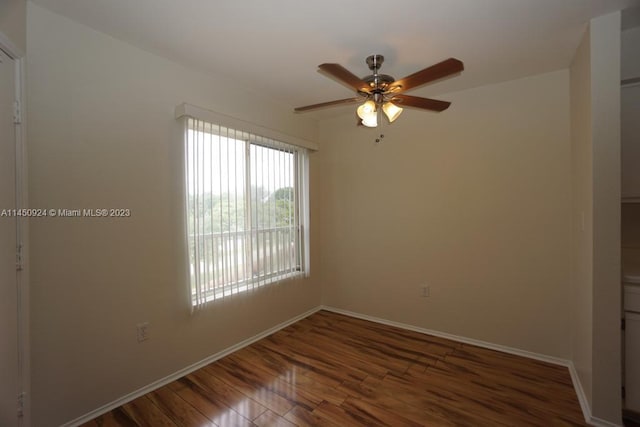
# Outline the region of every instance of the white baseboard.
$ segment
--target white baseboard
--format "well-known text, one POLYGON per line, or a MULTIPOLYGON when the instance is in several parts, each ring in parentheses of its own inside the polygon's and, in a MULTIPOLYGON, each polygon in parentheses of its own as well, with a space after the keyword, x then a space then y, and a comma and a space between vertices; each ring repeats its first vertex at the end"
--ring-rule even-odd
POLYGON ((577 371, 573 362, 570 361, 569 370, 572 380, 585 420, 589 425, 597 427, 622 427, 622 424, 613 423, 593 416, 591 412, 591 408, 587 399, 577 371))
POLYGON ((322 309, 344 315, 400 328, 443 338, 462 343, 474 345, 480 347, 516 355, 567 367, 571 364, 570 360, 563 359, 510 347, 465 337, 428 329, 371 316, 340 309, 328 306, 322 306, 322 309))
POLYGON ((67 423, 61 427, 76 427, 150 392, 182 377, 276 332, 319 311, 324 310, 352 317, 416 332, 448 339, 454 341, 550 363, 568 368, 585 420, 588 424, 597 427, 620 427, 620 425, 603 420, 593 416, 588 402, 575 367, 572 361, 506 346, 419 327, 411 325, 328 306, 319 306, 286 321, 230 347, 137 390, 67 423))
POLYGON ((592 423, 591 419, 593 418, 591 414, 591 409, 582 385, 578 374, 574 364, 570 361, 569 371, 576 394, 582 410, 585 421, 591 425, 597 425, 592 423))
POLYGON ((337 308, 329 306, 322 306, 321 309, 352 317, 409 330, 416 332, 448 339, 454 341, 515 355, 546 362, 568 368, 585 421, 590 425, 598 427, 619 427, 621 426, 592 416, 591 409, 572 361, 506 346, 469 338, 401 323, 337 308))
POLYGON ((163 378, 153 382, 137 390, 111 402, 82 416, 62 425, 61 427, 76 427, 133 400, 161 387, 201 368, 274 333, 319 311, 322 307, 318 306, 310 310, 240 342, 193 364, 163 378))
POLYGON ((595 427, 623 427, 623 425, 614 423, 592 416, 591 415, 587 421, 588 424, 595 427))

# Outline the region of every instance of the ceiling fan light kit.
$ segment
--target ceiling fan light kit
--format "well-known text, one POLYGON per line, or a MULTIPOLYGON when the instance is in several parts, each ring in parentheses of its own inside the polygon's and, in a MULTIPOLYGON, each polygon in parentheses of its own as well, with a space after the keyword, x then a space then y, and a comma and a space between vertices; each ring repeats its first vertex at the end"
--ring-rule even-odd
POLYGON ((383 104, 382 108, 390 123, 392 123, 399 117, 403 110, 403 109, 397 106, 391 102, 387 102, 383 104))
POLYGON ((377 127, 377 122, 378 110, 377 106, 373 100, 367 100, 357 108, 356 112, 358 116, 361 120, 362 124, 368 127, 377 127))
POLYGON ((295 108, 295 112, 303 112, 331 106, 363 102, 355 109, 362 125, 375 128, 378 124, 378 116, 382 110, 390 124, 394 122, 403 111, 403 107, 407 107, 439 112, 445 110, 450 106, 450 102, 407 95, 401 93, 428 83, 458 74, 464 70, 464 64, 453 57, 398 80, 388 75, 377 73, 385 59, 382 55, 372 55, 366 58, 366 62, 372 74, 360 79, 345 68, 338 64, 328 63, 318 65, 321 70, 357 92, 358 97, 355 97, 295 108))

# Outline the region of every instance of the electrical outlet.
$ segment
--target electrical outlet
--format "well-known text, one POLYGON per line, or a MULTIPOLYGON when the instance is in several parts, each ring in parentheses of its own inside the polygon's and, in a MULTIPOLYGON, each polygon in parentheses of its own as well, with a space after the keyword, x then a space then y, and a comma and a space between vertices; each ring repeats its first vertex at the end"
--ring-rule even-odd
POLYGON ((422 293, 421 294, 422 297, 429 297, 430 295, 430 286, 428 285, 422 285, 421 288, 422 293))
POLYGON ((148 322, 144 322, 136 325, 137 329, 137 341, 140 343, 149 339, 149 328, 150 326, 148 322))

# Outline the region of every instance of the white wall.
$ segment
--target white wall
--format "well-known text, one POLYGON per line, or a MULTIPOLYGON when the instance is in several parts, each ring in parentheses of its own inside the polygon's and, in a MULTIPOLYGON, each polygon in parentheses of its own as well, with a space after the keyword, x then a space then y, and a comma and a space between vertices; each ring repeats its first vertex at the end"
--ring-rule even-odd
POLYGON ((322 121, 320 128, 320 167, 322 174, 320 225, 322 230, 321 259, 324 304, 421 327, 568 359, 572 353, 569 340, 571 260, 571 182, 570 171, 569 72, 565 70, 440 96, 453 102, 450 109, 439 114, 406 109, 396 124, 375 131, 356 127, 352 115, 322 121), (419 286, 425 283, 431 286, 431 297, 421 299, 419 286), (373 141, 381 131, 385 136, 380 146, 373 141))
POLYGON ((621 333, 620 329, 621 307, 620 265, 621 253, 620 231, 621 227, 620 156, 620 11, 591 20, 591 74, 593 173, 593 239, 594 259, 593 282, 593 415, 612 422, 621 422, 621 333))
MULTIPOLYGON (((121 219, 45 218, 31 220, 31 240, 33 424, 38 426, 62 424, 320 304, 320 289, 317 277, 261 289, 252 294, 234 297, 196 315, 191 315, 184 282, 180 232, 181 190, 179 129, 173 117, 174 106, 185 101, 303 138, 315 140, 317 124, 230 82, 189 69, 96 32, 30 3, 28 9, 29 195, 32 208, 129 208, 133 216, 121 219), (136 323, 150 321, 150 340, 139 345, 136 340, 136 323)), ((316 186, 311 188, 312 222, 317 219, 316 186)), ((316 155, 311 156, 312 183, 318 183, 316 155)), ((312 245, 318 241, 317 228, 312 228, 312 245)))
POLYGON ((620 231, 621 225, 620 196, 620 12, 592 19, 571 67, 573 212, 575 221, 573 243, 573 289, 572 298, 575 311, 572 334, 572 355, 593 417, 617 424, 621 423, 621 369, 620 310, 621 304, 620 281, 620 231), (584 214, 584 231, 582 227, 582 214, 584 214))
POLYGON ((0 33, 3 33, 17 47, 24 52, 26 51, 26 0, 2 0, 0 3, 0 33))
POLYGON ((593 303, 593 188, 591 102, 591 55, 590 32, 587 30, 572 62, 570 70, 571 90, 571 98, 572 196, 573 233, 572 280, 573 285, 571 297, 573 309, 571 342, 572 346, 572 358, 586 398, 589 404, 592 405, 592 375, 593 317, 592 313, 593 303))

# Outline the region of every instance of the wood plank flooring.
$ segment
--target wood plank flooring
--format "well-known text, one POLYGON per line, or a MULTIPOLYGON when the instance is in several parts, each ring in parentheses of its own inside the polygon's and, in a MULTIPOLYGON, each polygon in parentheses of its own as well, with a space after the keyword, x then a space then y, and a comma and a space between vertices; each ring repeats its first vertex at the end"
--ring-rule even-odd
POLYGON ((320 311, 274 334, 167 385, 86 423, 87 427, 110 426, 385 426, 586 426, 567 368, 324 311, 320 311))

